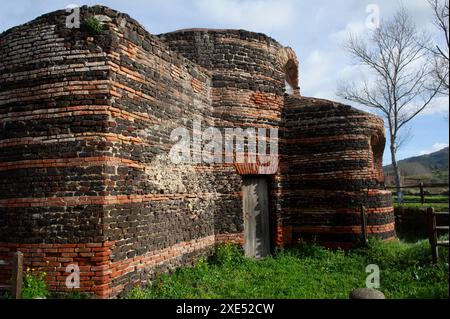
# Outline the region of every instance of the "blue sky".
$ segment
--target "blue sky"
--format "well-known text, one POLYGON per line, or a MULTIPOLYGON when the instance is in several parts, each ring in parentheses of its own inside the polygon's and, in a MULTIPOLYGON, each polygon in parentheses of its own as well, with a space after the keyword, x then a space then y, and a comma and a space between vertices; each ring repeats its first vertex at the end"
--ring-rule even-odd
MULTIPOLYGON (((64 8, 70 4, 85 5, 102 4, 127 13, 141 23, 151 33, 157 34, 184 28, 200 27, 207 28, 235 28, 266 33, 285 45, 293 48, 297 53, 300 63, 300 81, 302 95, 331 99, 341 101, 336 95, 337 86, 340 82, 361 77, 361 69, 352 64, 352 60, 343 49, 342 45, 349 31, 359 33, 364 32, 367 15, 366 9, 369 4, 376 4, 380 9, 381 19, 388 19, 401 2, 390 0, 242 0, 113 0, 73 2, 56 0, 15 0, 2 3, 0 14, 0 32, 16 25, 24 23, 44 13, 64 8)), ((410 123, 411 136, 408 143, 399 151, 398 159, 429 153, 449 145, 448 97, 441 97, 425 112, 410 123)), ((432 15, 426 0, 403 0, 403 4, 407 7, 416 24, 428 30, 432 30, 432 15)), ((385 155, 385 164, 390 164, 390 155, 387 149, 385 155)))

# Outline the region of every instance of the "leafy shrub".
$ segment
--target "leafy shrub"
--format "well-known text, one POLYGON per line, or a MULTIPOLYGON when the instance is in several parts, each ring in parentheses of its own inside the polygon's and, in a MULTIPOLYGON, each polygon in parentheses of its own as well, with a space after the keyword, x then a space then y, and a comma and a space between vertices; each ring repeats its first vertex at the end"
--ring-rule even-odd
POLYGON ((125 299, 146 299, 146 297, 147 295, 145 290, 139 286, 136 286, 138 287, 134 287, 126 296, 125 299))
POLYGON ((90 17, 85 20, 85 27, 90 34, 93 35, 98 35, 102 33, 103 31, 103 26, 101 22, 94 17, 90 17))
POLYGON ((48 290, 47 286, 45 282, 46 273, 37 271, 33 269, 28 268, 24 274, 23 281, 22 298, 24 299, 43 298, 47 298, 50 294, 48 290))
POLYGON ((301 241, 300 241, 298 245, 295 247, 293 247, 286 251, 280 256, 284 256, 287 254, 297 257, 304 258, 320 259, 324 259, 329 255, 329 251, 325 248, 314 243, 308 243, 301 241))
POLYGON ((242 250, 239 246, 227 243, 227 244, 218 245, 215 250, 215 253, 213 257, 214 264, 227 266, 239 264, 243 263, 245 260, 242 250))
POLYGON ((4 292, 0 292, 0 300, 5 299, 11 299, 11 293, 6 291, 4 292))

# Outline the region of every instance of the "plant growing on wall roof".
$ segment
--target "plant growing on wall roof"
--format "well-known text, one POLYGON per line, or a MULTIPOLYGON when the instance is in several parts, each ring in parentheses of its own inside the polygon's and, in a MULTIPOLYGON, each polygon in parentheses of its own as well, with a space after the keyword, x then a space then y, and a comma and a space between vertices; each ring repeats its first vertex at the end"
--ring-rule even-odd
POLYGON ((88 32, 92 35, 98 35, 102 33, 103 31, 103 26, 101 22, 97 19, 94 17, 90 17, 85 20, 85 26, 88 32))

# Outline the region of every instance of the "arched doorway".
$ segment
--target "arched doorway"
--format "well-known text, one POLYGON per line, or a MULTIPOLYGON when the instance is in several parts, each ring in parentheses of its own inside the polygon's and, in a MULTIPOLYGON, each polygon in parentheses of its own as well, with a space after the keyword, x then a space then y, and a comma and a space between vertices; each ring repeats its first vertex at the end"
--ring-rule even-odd
POLYGON ((372 170, 377 180, 381 182, 384 181, 383 168, 383 155, 385 147, 386 141, 386 140, 383 135, 374 135, 370 137, 371 154, 372 170))
POLYGON ((284 92, 289 95, 300 96, 299 77, 299 63, 296 55, 294 51, 288 47, 284 47, 286 48, 281 49, 278 56, 280 69, 284 75, 284 92))
POLYGON ((287 61, 287 62, 284 69, 285 69, 285 93, 291 95, 299 95, 298 74, 298 66, 294 60, 291 59, 287 61))

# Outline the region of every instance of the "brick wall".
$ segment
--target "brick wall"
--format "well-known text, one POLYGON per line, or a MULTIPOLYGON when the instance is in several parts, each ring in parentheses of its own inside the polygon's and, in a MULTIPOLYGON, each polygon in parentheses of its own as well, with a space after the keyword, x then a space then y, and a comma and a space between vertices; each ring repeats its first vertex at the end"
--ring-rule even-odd
POLYGON ((283 118, 281 173, 282 177, 281 184, 285 186, 281 196, 284 208, 280 218, 284 227, 288 227, 290 241, 294 242, 302 238, 313 239, 326 245, 347 247, 362 237, 360 207, 364 205, 367 215, 369 235, 385 239, 395 238, 394 215, 391 193, 384 190, 384 179, 382 173, 381 161, 385 142, 385 134, 383 121, 377 117, 335 102, 302 97, 287 97, 283 118))
POLYGON ((234 224, 226 227, 227 220, 214 221, 214 211, 221 210, 226 217, 227 211, 240 209, 240 194, 233 183, 240 183, 240 178, 226 179, 226 169, 216 170, 212 167, 179 166, 171 164, 167 155, 174 142, 170 140, 170 132, 177 127, 191 127, 191 120, 200 118, 206 127, 215 124, 211 115, 210 76, 205 70, 173 52, 129 17, 103 7, 82 9, 82 18, 100 14, 107 22, 101 35, 93 37, 84 30, 69 30, 64 28, 65 12, 61 11, 43 16, 26 25, 8 31, 1 36, 2 71, 0 95, 2 129, 1 142, 0 247, 8 255, 15 249, 24 250, 26 266, 42 267, 48 274, 49 282, 55 290, 63 286, 61 270, 67 265, 39 263, 38 258, 48 258, 42 245, 75 245, 50 252, 57 263, 70 262, 80 263, 85 267, 103 267, 102 280, 93 282, 88 275, 82 277, 82 289, 103 297, 112 296, 150 278, 156 269, 167 270, 193 261, 196 256, 211 252, 216 235, 231 239, 239 241, 242 229, 234 224), (114 243, 98 265, 84 245, 102 245, 109 242, 114 243), (83 252, 67 251, 73 246, 83 252), (155 260, 149 253, 159 257, 155 260), (56 277, 58 285, 52 283, 56 277))
MULTIPOLYGON (((111 247, 114 246, 114 242, 104 242, 102 243, 72 244, 28 244, 2 243, 0 246, 0 259, 10 259, 17 250, 21 251, 24 255, 24 262, 25 268, 38 269, 47 272, 46 281, 51 290, 66 291, 71 291, 65 286, 66 278, 71 274, 67 271, 67 266, 77 264, 80 270, 80 289, 85 292, 91 293, 100 297, 106 297, 110 296, 112 291, 110 285, 112 272, 109 261, 111 254, 111 247)), ((4 282, 9 281, 10 268, 3 266, 0 279, 4 282)))
MULTIPOLYGON (((171 50, 179 53, 210 71, 212 75, 211 89, 213 112, 216 127, 223 128, 255 128, 278 129, 281 125, 285 94, 285 82, 288 81, 294 89, 295 95, 299 95, 298 78, 298 60, 293 50, 283 46, 273 39, 263 34, 240 30, 196 29, 187 29, 160 35, 160 39, 169 46, 171 50)), ((273 213, 271 223, 272 240, 274 244, 283 244, 279 241, 277 229, 281 226, 280 221, 277 217, 281 212, 280 195, 283 187, 278 181, 282 178, 278 173, 267 177, 270 183, 270 209, 273 213)), ((226 178, 258 174, 254 165, 237 165, 236 170, 228 170, 226 178)), ((232 214, 226 220, 236 220, 236 225, 240 230, 243 224, 241 202, 234 211, 227 211, 232 214)), ((223 213, 218 210, 216 219, 223 220, 223 213)), ((233 188, 241 190, 241 183, 236 183, 233 188)))
POLYGON ((106 169, 105 161, 115 161, 109 155, 104 143, 109 138, 106 124, 113 111, 110 107, 109 82, 110 70, 104 50, 99 46, 94 46, 87 41, 79 42, 62 31, 63 12, 43 16, 29 23, 9 30, 0 36, 0 124, 0 180, 0 242, 17 243, 74 243, 103 242, 101 225, 102 209, 99 199, 104 195, 105 185, 103 175, 106 169))

